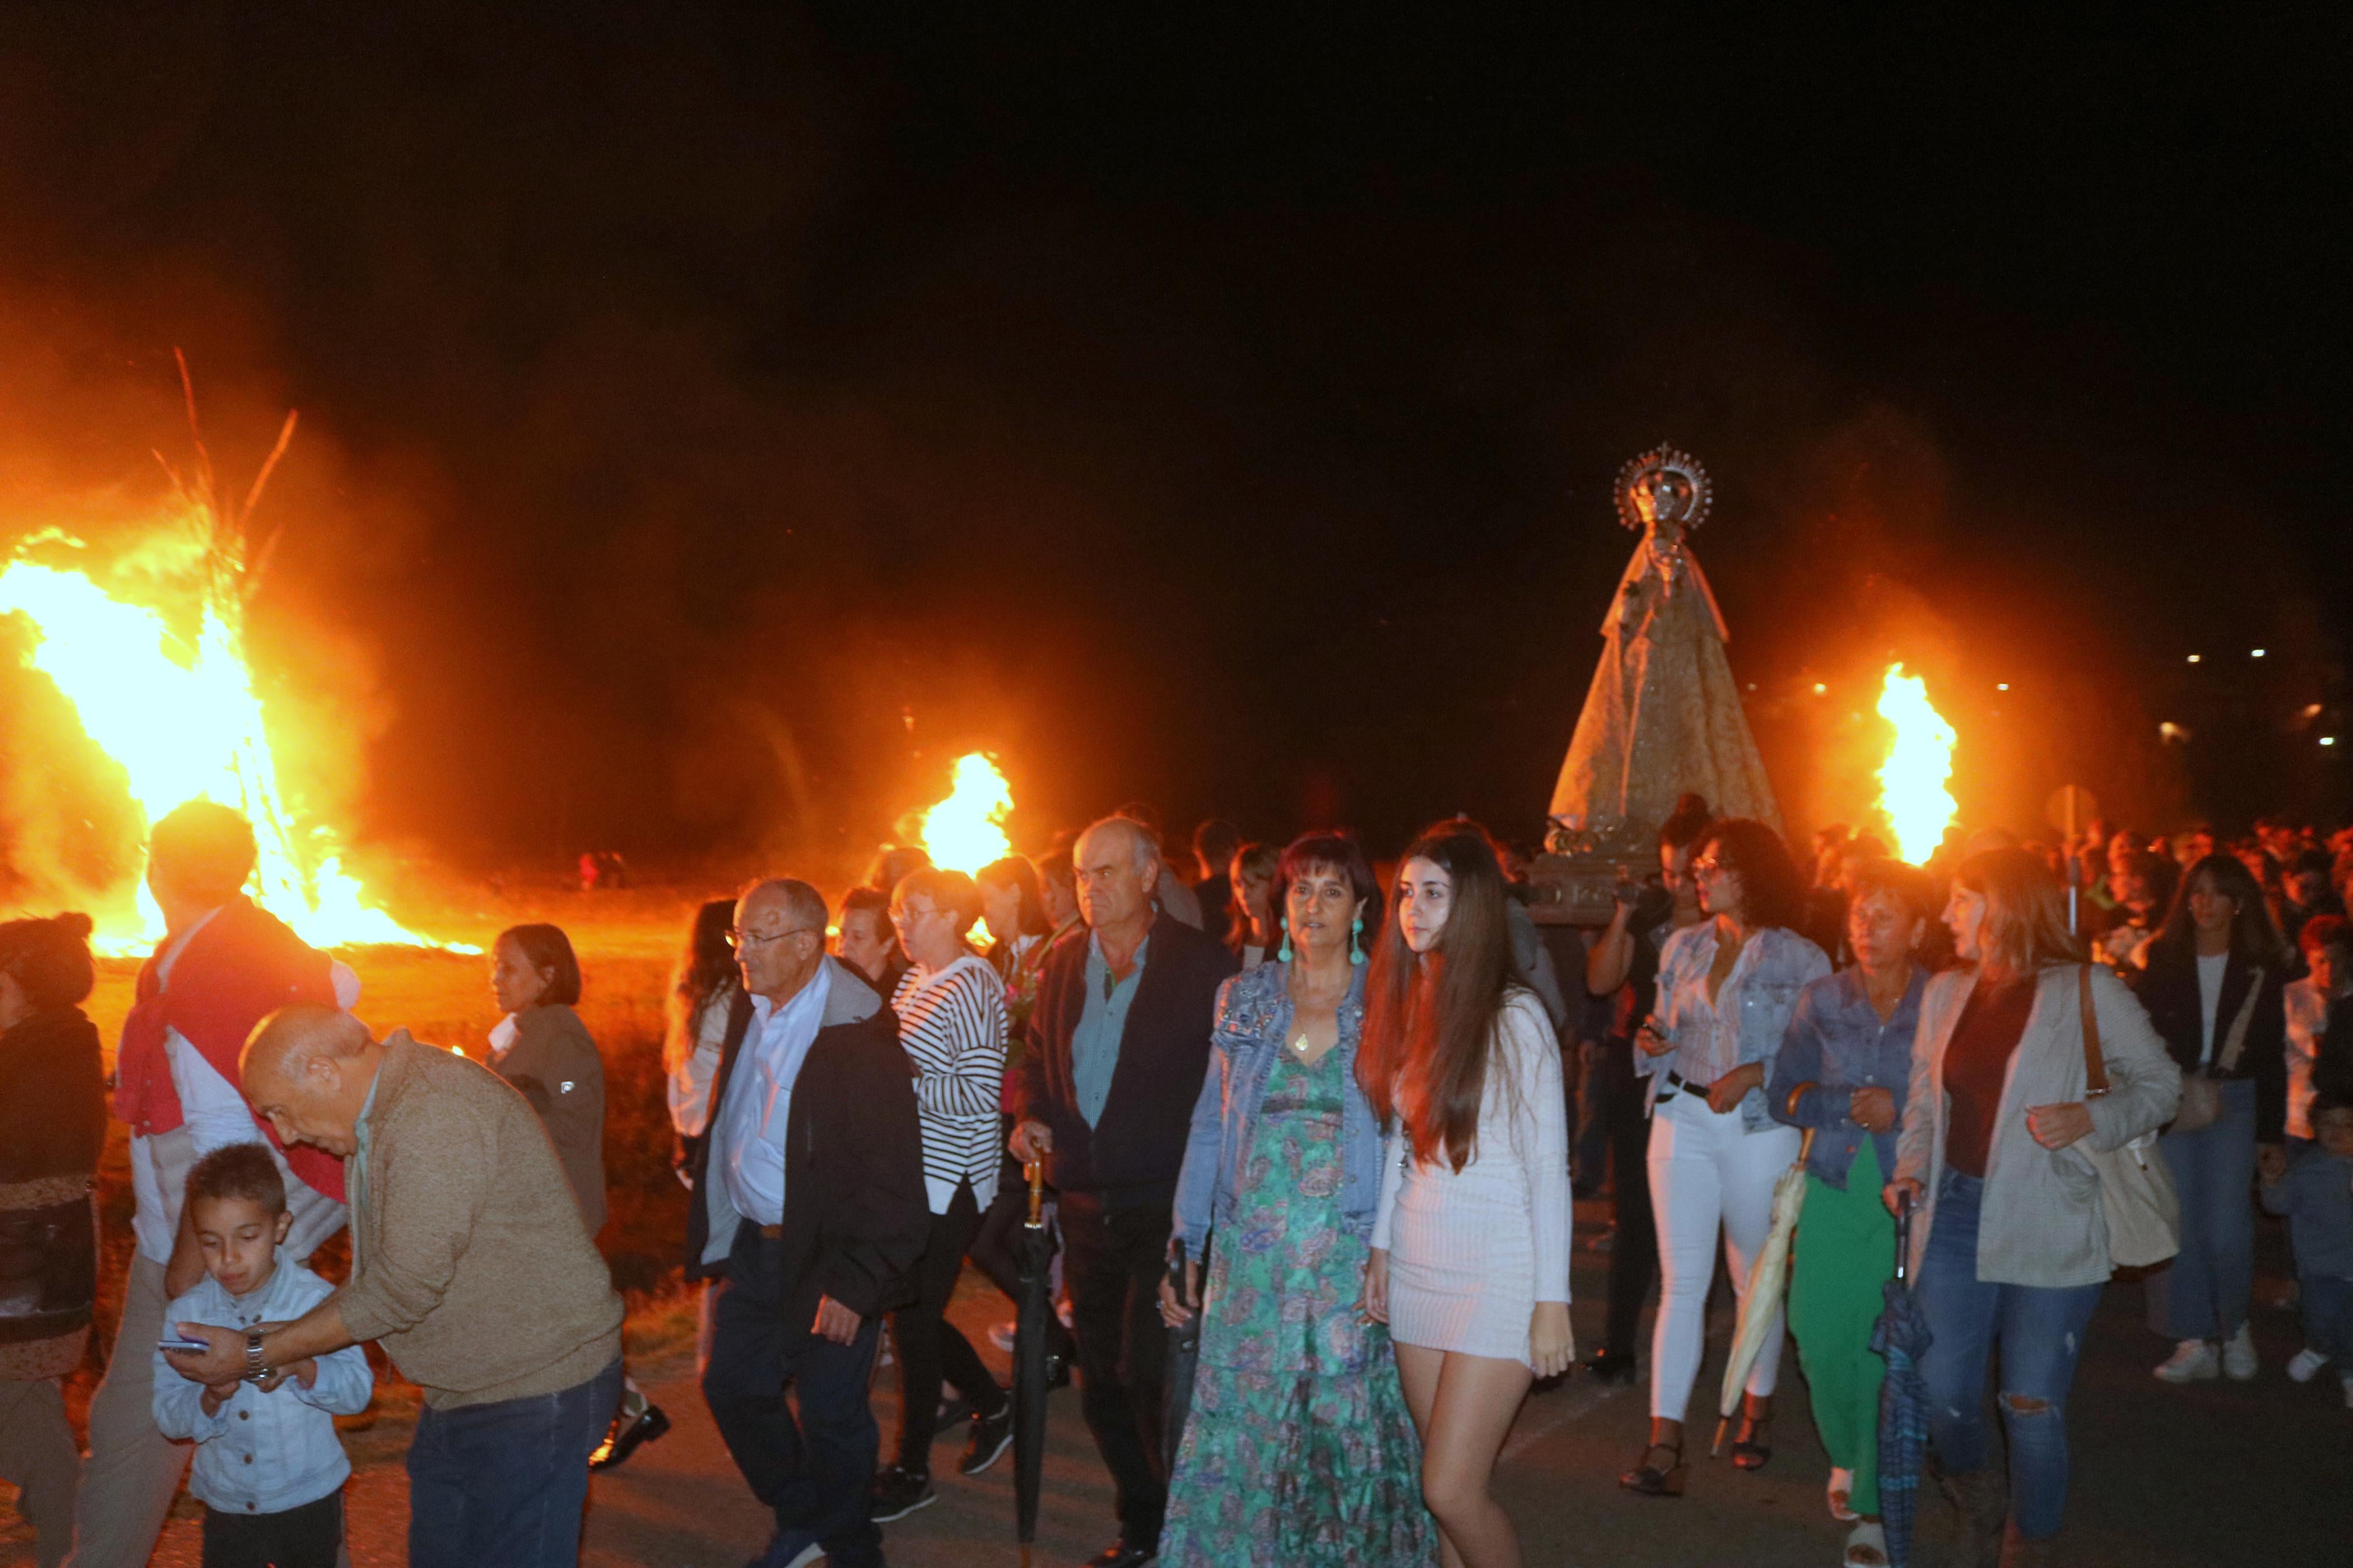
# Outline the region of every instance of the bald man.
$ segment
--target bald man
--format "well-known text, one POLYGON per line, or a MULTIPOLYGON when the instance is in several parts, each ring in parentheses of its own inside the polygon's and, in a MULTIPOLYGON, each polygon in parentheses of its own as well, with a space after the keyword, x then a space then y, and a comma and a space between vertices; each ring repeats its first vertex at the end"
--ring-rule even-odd
POLYGON ((1191 1113, 1206 1076, 1218 990, 1237 966, 1230 952, 1155 904, 1165 877, 1156 837, 1145 825, 1117 816, 1094 823, 1074 846, 1075 886, 1089 939, 1060 941, 1043 964, 1018 1089, 1020 1110, 1010 1149, 1018 1159, 1044 1158, 1058 1190, 1085 1416, 1115 1485, 1120 1535, 1088 1568, 1137 1568, 1157 1554, 1169 1459, 1164 1436, 1166 1331, 1156 1307, 1191 1113))
POLYGON ((622 1304, 539 1117, 515 1089, 480 1065, 396 1033, 379 1043, 358 1019, 327 1007, 302 1005, 275 1012, 257 1028, 242 1054, 242 1083, 255 1108, 282 1138, 345 1160, 354 1258, 349 1283, 301 1319, 266 1332, 183 1322, 180 1331, 213 1348, 169 1357, 185 1376, 211 1384, 250 1376, 361 1341, 375 1340, 426 1396, 408 1457, 411 1568, 455 1568, 491 1563, 519 1568, 576 1564, 589 1455, 603 1438, 618 1400, 622 1304))

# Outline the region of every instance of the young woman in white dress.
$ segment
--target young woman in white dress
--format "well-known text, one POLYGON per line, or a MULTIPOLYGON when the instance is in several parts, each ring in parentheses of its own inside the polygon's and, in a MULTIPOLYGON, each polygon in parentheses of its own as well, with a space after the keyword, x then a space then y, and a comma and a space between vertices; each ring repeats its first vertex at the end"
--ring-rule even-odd
POLYGON ((1408 849, 1394 889, 1398 920, 1388 924, 1373 958, 1358 1076, 1376 1113, 1391 1125, 1383 1186, 1364 1287, 1366 1315, 1389 1324, 1404 1392, 1423 1443, 1422 1493, 1440 1526, 1446 1568, 1517 1568, 1523 1560, 1515 1528, 1488 1489, 1500 1448, 1533 1379, 1565 1372, 1575 1355, 1568 1314, 1568 1254, 1571 1223, 1565 1100, 1556 1038, 1539 1001, 1514 981, 1504 880, 1487 837, 1470 824, 1446 824, 1408 849))

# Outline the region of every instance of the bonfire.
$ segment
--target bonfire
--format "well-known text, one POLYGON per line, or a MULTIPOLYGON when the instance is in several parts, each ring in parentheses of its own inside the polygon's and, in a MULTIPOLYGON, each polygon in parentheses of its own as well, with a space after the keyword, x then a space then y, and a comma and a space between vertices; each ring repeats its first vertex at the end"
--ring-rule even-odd
MULTIPOLYGON (((290 806, 246 650, 247 613, 264 580, 277 534, 256 541, 249 525, 273 471, 291 442, 298 418, 290 412, 270 451, 241 500, 224 498, 198 423, 185 360, 180 368, 196 459, 186 472, 157 455, 171 483, 156 527, 103 567, 86 568, 89 548, 79 539, 52 528, 20 541, 0 576, 0 616, 20 616, 31 627, 25 662, 48 678, 72 707, 87 737, 118 764, 140 830, 181 803, 203 797, 238 809, 253 823, 259 852, 251 894, 308 940, 322 947, 374 943, 462 947, 422 938, 369 902, 360 883, 342 868, 340 845, 331 830, 290 806)), ((135 907, 101 912, 96 942, 102 952, 132 952, 160 938, 164 921, 142 882, 135 907)))

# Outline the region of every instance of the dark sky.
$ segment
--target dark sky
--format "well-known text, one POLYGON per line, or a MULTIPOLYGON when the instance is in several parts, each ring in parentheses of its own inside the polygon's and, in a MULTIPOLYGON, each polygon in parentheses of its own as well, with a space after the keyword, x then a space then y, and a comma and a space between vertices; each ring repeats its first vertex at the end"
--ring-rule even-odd
POLYGON ((1994 25, 1950 11, 1723 26, 1630 17, 1541 30, 1453 6, 1388 23, 1341 6, 1223 18, 1199 8, 612 5, 11 7, 0 45, 0 501, 18 510, 153 490, 152 448, 181 443, 170 350, 188 351, 224 471, 248 475, 289 405, 304 426, 261 517, 285 535, 255 614, 271 690, 344 742, 322 774, 368 835, 478 864, 606 841, 645 852, 867 844, 970 745, 1000 750, 1035 831, 1145 795, 1179 824, 1216 808, 1265 836, 1337 818, 1388 840, 1457 807, 1533 837, 1599 648, 1595 630, 1630 544, 1608 501, 1618 465, 1663 438, 1709 463, 1718 504, 1697 542, 1735 629, 1734 658, 1793 820, 1852 812, 1826 757, 1889 655, 1924 668, 1962 727, 1966 806, 2012 818, 2069 776, 2143 816, 2344 806, 2343 774, 2281 717, 2316 700, 2342 721, 2348 468, 2346 30, 2299 20, 1994 25), (2159 755, 2155 720, 2188 717, 2202 742, 2159 755))

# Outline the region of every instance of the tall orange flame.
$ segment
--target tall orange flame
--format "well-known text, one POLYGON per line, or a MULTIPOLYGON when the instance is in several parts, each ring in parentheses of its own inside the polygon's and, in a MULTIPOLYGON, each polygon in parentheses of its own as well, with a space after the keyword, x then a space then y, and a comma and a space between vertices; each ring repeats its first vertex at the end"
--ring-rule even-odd
POLYGON ((1012 852, 1001 825, 1014 805, 1008 784, 991 758, 977 752, 960 758, 955 765, 953 793, 924 813, 922 832, 923 847, 935 866, 971 874, 1012 852))
MULTIPOLYGON (((0 570, 0 615, 20 615, 33 629, 26 662, 48 677, 73 707, 88 736, 123 768, 129 797, 148 824, 189 799, 208 799, 241 810, 255 828, 259 859, 251 890, 259 901, 314 944, 395 943, 472 948, 427 942, 364 901, 361 885, 343 869, 332 839, 322 827, 299 826, 282 794, 264 713, 245 656, 241 558, 221 559, 222 535, 207 509, 185 498, 177 524, 151 541, 139 563, 161 591, 192 597, 197 608, 194 631, 175 630, 164 612, 100 586, 90 575, 17 558, 0 570)), ((130 952, 162 936, 163 920, 142 881, 137 921, 107 921, 96 935, 100 951, 130 952)), ((42 542, 78 549, 79 542, 51 535, 42 542)))
POLYGON ((1946 787, 1950 778, 1957 731, 1929 703, 1924 678, 1905 675, 1900 661, 1888 668, 1876 710, 1895 730, 1888 754, 1878 773, 1883 789, 1877 806, 1894 836, 1901 858, 1917 866, 1935 853, 1957 812, 1957 802, 1946 787))

